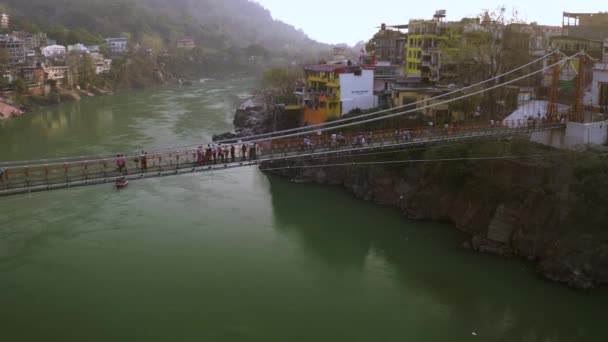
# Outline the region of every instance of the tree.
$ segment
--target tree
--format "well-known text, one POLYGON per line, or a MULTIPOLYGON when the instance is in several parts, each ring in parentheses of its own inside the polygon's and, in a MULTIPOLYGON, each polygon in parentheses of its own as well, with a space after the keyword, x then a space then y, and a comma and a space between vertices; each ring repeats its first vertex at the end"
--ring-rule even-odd
POLYGON ((264 72, 263 79, 263 83, 264 87, 272 92, 275 97, 290 97, 293 93, 297 81, 301 75, 297 72, 287 69, 271 69, 264 72))

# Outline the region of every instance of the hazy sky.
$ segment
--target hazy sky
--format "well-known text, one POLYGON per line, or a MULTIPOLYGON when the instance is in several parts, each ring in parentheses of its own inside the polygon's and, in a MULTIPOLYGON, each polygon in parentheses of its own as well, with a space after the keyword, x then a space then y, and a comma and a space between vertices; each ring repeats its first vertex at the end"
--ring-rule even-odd
POLYGON ((503 4, 518 9, 524 19, 547 25, 561 25, 563 12, 596 12, 608 10, 608 2, 604 0, 567 1, 561 0, 466 0, 457 1, 439 0, 432 1, 388 0, 367 1, 361 0, 306 0, 302 1, 284 0, 255 0, 269 9, 274 17, 303 30, 313 39, 327 43, 348 43, 352 45, 361 40, 368 40, 377 31, 376 27, 384 22, 390 25, 401 24, 406 24, 410 18, 431 18, 435 11, 441 9, 447 10, 447 20, 459 20, 464 17, 478 15, 484 9, 494 9, 503 4))

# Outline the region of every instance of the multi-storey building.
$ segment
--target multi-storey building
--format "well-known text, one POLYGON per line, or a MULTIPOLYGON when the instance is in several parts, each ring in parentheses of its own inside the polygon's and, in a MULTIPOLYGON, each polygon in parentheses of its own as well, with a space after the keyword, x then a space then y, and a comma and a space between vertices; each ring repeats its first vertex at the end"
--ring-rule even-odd
POLYGON ((445 22, 446 10, 439 10, 435 14, 432 20, 418 19, 410 20, 409 26, 406 64, 405 68, 407 77, 412 78, 419 78, 425 83, 435 83, 439 82, 448 84, 456 82, 459 76, 454 67, 455 61, 447 56, 459 49, 464 31, 466 25, 477 22, 478 23, 480 19, 464 19, 458 22, 445 22))
POLYGON ((377 61, 384 62, 388 62, 392 65, 402 65, 405 60, 407 45, 407 34, 402 31, 408 29, 407 25, 388 26, 383 23, 380 28, 380 30, 372 39, 374 43, 374 55, 377 61))
POLYGON ((9 63, 12 66, 20 65, 26 63, 26 49, 24 41, 12 35, 0 35, 0 48, 8 49, 9 54, 10 58, 9 63))
POLYGON ((8 14, 4 13, 3 12, 0 16, 0 29, 7 30, 9 27, 10 21, 10 17, 8 14))
POLYGON ((365 110, 377 107, 377 98, 374 94, 374 71, 365 69, 360 66, 355 66, 347 64, 331 64, 313 65, 305 67, 306 86, 302 91, 297 93, 304 108, 304 124, 315 124, 322 123, 331 118, 347 114, 356 109, 365 110))
POLYGON ((128 40, 125 38, 106 38, 105 40, 107 48, 113 53, 116 54, 122 54, 126 52, 127 52, 128 46, 128 40))
POLYGON ((562 35, 566 36, 582 38, 601 42, 608 37, 608 13, 575 13, 563 12, 563 30, 562 35))

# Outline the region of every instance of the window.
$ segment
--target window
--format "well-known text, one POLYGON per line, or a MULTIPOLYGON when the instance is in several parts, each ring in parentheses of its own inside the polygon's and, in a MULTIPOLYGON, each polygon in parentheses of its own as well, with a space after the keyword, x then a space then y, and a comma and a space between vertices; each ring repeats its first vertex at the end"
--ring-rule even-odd
POLYGON ((325 109, 327 107, 327 103, 325 102, 319 102, 319 106, 321 109, 325 109))
POLYGON ((599 101, 599 105, 603 107, 604 106, 608 106, 608 83, 601 83, 599 84, 600 88, 599 101))

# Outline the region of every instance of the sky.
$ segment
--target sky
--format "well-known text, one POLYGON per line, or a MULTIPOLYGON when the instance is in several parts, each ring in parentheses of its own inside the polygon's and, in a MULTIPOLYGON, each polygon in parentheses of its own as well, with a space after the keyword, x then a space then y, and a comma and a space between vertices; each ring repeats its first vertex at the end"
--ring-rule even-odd
POLYGON ((385 23, 389 25, 406 24, 412 18, 431 18, 436 10, 447 9, 447 20, 456 21, 464 17, 478 16, 484 9, 495 9, 502 5, 517 9, 523 19, 529 22, 535 21, 540 24, 561 26, 563 12, 596 13, 602 11, 608 11, 608 2, 604 0, 567 1, 561 0, 465 0, 456 1, 450 0, 421 1, 393 0, 364 1, 360 0, 306 0, 302 1, 286 0, 254 0, 270 10, 274 18, 285 22, 303 30, 313 39, 321 42, 333 44, 344 43, 353 45, 362 40, 369 40, 377 30, 381 23, 385 23))

